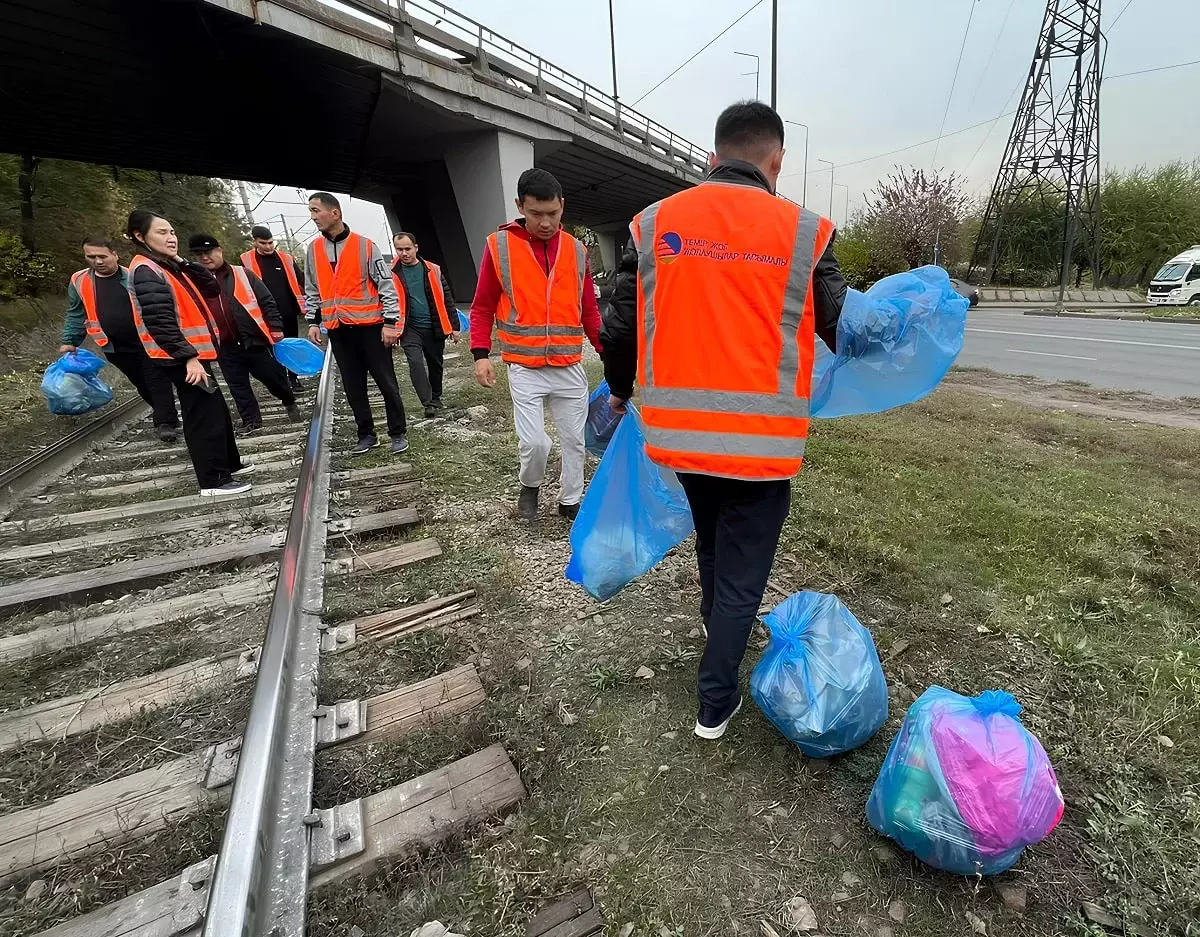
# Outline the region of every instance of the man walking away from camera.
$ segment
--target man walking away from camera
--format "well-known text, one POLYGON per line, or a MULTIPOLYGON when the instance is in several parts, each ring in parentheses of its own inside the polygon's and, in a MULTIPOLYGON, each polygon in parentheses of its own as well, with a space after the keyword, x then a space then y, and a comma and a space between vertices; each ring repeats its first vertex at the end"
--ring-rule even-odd
POLYGON ((558 179, 542 169, 528 169, 518 179, 516 205, 521 217, 489 235, 471 312, 471 344, 477 382, 486 387, 495 386, 495 372, 490 359, 492 326, 495 322, 514 407, 514 422, 519 443, 521 491, 517 507, 518 517, 532 523, 537 519, 539 495, 552 442, 545 429, 544 406, 549 404, 563 451, 558 513, 571 520, 577 515, 584 485, 585 446, 584 435, 589 392, 582 360, 584 335, 599 353, 600 317, 585 246, 560 226, 565 203, 558 179))
MULTIPOLYGON (((240 262, 248 270, 260 278, 274 297, 285 337, 299 337, 299 321, 303 318, 305 281, 303 272, 296 266, 293 256, 277 249, 270 227, 256 224, 251 230, 252 248, 241 255, 240 262)), ((296 375, 288 372, 289 382, 294 390, 299 389, 300 384, 296 375)))
POLYGON ((330 193, 316 192, 309 199, 310 214, 320 233, 308 246, 306 298, 309 339, 320 345, 322 324, 326 329, 356 423, 359 439, 351 454, 363 454, 378 445, 367 389, 367 374, 371 375, 384 399, 392 453, 408 451, 405 412, 395 372, 392 349, 400 340, 398 299, 390 271, 378 247, 369 239, 350 230, 343 220, 339 200, 330 193))
POLYGON ((774 194, 783 161, 784 125, 777 113, 761 102, 743 102, 727 108, 717 119, 712 169, 703 183, 647 207, 630 225, 639 257, 637 294, 628 285, 612 300, 603 336, 606 374, 617 407, 629 398, 638 373, 647 453, 654 462, 677 472, 693 512, 707 644, 699 667, 697 737, 719 739, 742 703, 737 678, 789 510, 791 480, 801 469, 807 433, 815 334, 833 350, 846 287, 832 250, 834 223, 774 194))
POLYGON ((209 235, 197 233, 189 239, 189 248, 200 264, 213 273, 221 288, 220 295, 205 298, 220 335, 218 355, 223 375, 242 419, 243 429, 252 433, 262 429, 261 410, 250 381, 251 376, 260 381, 270 393, 282 402, 291 421, 302 419, 284 369, 275 358, 271 349, 275 341, 283 337, 282 326, 274 298, 261 279, 243 267, 227 264, 217 239, 209 235))
POLYGON ((179 423, 171 381, 163 369, 152 362, 144 349, 136 328, 128 285, 128 269, 120 264, 115 245, 105 238, 90 238, 81 245, 87 267, 72 274, 67 293, 68 304, 59 350, 61 354, 75 351, 89 335, 104 353, 107 360, 126 376, 141 398, 152 407, 152 418, 157 438, 166 443, 176 442, 179 423))
POLYGON ((399 231, 392 239, 397 258, 392 269, 400 310, 401 345, 407 358, 411 382, 422 403, 426 417, 434 417, 442 408, 443 377, 445 343, 448 336, 457 343, 460 336, 457 311, 452 302, 449 285, 440 266, 420 257, 414 234, 399 231))

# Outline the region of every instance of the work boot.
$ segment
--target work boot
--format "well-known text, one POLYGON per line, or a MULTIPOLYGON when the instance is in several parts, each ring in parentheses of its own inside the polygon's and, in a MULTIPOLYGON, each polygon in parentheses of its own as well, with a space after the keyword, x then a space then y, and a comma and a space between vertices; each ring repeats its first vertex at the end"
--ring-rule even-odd
POLYGON ((168 444, 175 443, 177 439, 177 432, 176 428, 165 424, 155 426, 155 433, 158 439, 163 442, 168 444))
POLYGON ((532 524, 537 520, 538 511, 539 487, 523 486, 517 504, 517 514, 518 518, 532 524))
POLYGON ((563 517, 569 520, 574 521, 578 514, 579 510, 579 503, 574 504, 560 504, 558 507, 558 513, 563 517))
POLYGON ((297 404, 293 402, 285 407, 288 418, 292 422, 299 422, 303 420, 303 416, 300 409, 297 404))
POLYGON ((431 407, 435 410, 439 411, 445 408, 444 407, 441 397, 435 397, 431 402, 431 407))
POLYGON ((433 418, 437 416, 438 410, 432 404, 425 407, 424 410, 424 416, 427 418, 433 418))

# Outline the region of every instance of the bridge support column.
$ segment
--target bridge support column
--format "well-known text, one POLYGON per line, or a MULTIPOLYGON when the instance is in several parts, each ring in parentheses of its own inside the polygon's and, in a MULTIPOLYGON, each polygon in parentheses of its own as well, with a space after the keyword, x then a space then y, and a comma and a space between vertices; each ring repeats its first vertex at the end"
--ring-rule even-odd
POLYGON ((630 238, 628 221, 596 225, 592 229, 598 237, 601 264, 601 268, 606 271, 612 271, 616 269, 625 246, 630 238))
POLYGON ((534 146, 531 140, 502 131, 492 131, 464 138, 446 151, 445 161, 465 235, 477 270, 482 261, 486 237, 500 225, 516 216, 515 203, 517 180, 522 172, 534 166, 534 146))

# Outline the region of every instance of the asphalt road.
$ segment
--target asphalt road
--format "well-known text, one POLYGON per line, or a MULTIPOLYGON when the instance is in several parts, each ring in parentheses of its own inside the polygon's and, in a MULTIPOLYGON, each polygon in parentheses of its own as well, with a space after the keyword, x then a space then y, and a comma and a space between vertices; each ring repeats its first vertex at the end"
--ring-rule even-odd
POLYGON ((960 365, 984 367, 1006 374, 1029 375, 1048 380, 1077 380, 1110 389, 1147 392, 1164 397, 1200 396, 1200 325, 1162 324, 1154 322, 1025 316, 1019 310, 999 311, 977 306, 969 314, 963 351, 957 360, 960 365))

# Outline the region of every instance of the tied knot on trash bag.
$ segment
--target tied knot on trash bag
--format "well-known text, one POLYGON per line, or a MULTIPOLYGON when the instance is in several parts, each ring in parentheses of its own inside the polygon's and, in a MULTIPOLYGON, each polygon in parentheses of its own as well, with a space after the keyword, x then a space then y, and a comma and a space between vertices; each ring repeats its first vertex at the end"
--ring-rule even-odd
POLYGON ((113 400, 113 390, 96 375, 107 363, 101 358, 83 348, 63 355, 48 367, 41 382, 41 391, 46 400, 51 413, 59 415, 79 415, 101 408, 113 400))
POLYGON ((583 586, 590 595, 603 602, 653 567, 694 529, 688 501, 675 473, 654 464, 646 454, 644 436, 637 408, 630 402, 625 417, 620 420, 588 488, 570 532, 571 557, 565 572, 566 578, 583 586))
POLYGON ((857 748, 871 738, 886 721, 888 713, 887 685, 874 642, 869 632, 836 596, 806 590, 789 597, 763 619, 771 632, 770 642, 751 676, 750 689, 753 699, 773 725, 809 757, 826 758, 857 748))
POLYGON ((1039 741, 1017 718, 1020 707, 1010 694, 993 690, 972 699, 934 685, 913 703, 886 757, 867 804, 867 818, 873 829, 895 840, 930 866, 960 875, 995 875, 1016 864, 1025 847, 1041 842, 1057 826, 1064 812, 1064 801, 1051 763, 1039 741))
POLYGON ((305 338, 287 337, 276 342, 273 346, 273 352, 278 362, 291 372, 303 376, 312 376, 321 372, 324 362, 324 350, 305 338))
POLYGON ((919 400, 934 390, 953 364, 962 348, 969 301, 955 291, 947 272, 938 266, 926 266, 881 279, 864 293, 849 289, 837 326, 837 355, 831 354, 821 341, 816 343, 812 380, 811 416, 828 418, 881 412, 919 400))

